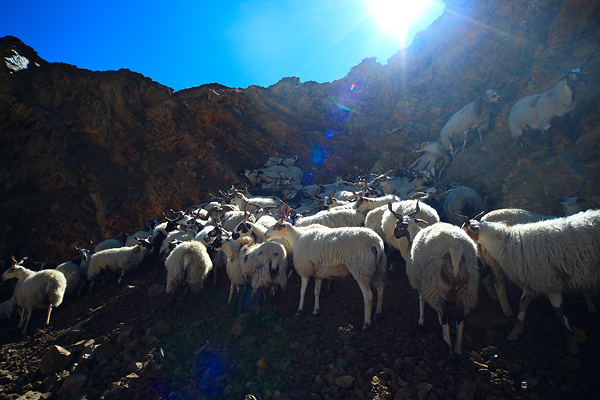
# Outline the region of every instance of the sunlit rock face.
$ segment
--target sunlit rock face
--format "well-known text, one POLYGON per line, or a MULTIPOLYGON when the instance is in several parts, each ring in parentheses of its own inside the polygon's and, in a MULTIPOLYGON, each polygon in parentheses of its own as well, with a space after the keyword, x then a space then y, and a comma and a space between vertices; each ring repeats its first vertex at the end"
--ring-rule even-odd
POLYGON ((73 245, 83 246, 117 234, 142 228, 149 219, 160 218, 169 208, 180 209, 205 201, 222 189, 249 184, 237 171, 256 168, 272 156, 298 156, 297 164, 319 183, 330 183, 337 175, 350 180, 362 175, 409 167, 419 155, 411 151, 420 141, 437 141, 441 129, 452 115, 487 89, 493 89, 502 97, 481 149, 474 131, 465 151, 456 156, 439 185, 457 181, 479 190, 491 208, 514 206, 541 213, 562 215, 556 199, 574 192, 587 175, 587 183, 581 195, 589 198, 598 195, 600 147, 599 110, 600 54, 584 66, 591 84, 577 89, 577 106, 570 131, 564 123, 551 128, 554 154, 547 156, 543 135, 535 142, 527 136, 533 152, 528 156, 513 142, 507 124, 511 106, 521 97, 551 89, 564 75, 555 66, 570 69, 587 60, 600 42, 600 2, 590 1, 448 1, 445 13, 415 39, 414 43, 388 60, 367 59, 351 69, 345 78, 329 83, 303 82, 291 76, 268 88, 253 86, 241 90, 212 84, 177 92, 129 70, 94 72, 65 64, 46 62, 16 37, 0 38, 0 240, 0 259, 7 260, 10 254, 59 261, 74 255, 73 245))

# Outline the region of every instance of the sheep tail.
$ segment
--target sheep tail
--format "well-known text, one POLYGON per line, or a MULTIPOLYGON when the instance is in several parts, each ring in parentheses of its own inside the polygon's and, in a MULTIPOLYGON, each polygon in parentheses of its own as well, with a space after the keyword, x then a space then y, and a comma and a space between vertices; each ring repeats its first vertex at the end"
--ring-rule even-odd
POLYGON ((450 256, 452 265, 452 271, 454 278, 458 275, 463 252, 462 253, 462 249, 458 248, 450 248, 449 251, 450 256))
POLYGON ((62 303, 64 294, 64 289, 66 288, 60 286, 57 282, 53 281, 47 281, 45 291, 46 289, 47 297, 49 304, 54 307, 58 307, 62 303))

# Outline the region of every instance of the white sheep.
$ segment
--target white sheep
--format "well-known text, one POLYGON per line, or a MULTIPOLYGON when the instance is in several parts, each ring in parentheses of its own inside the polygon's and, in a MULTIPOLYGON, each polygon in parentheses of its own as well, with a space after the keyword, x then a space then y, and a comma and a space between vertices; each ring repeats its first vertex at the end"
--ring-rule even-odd
POLYGON ((403 217, 402 223, 394 233, 396 237, 408 237, 412 243, 406 266, 406 273, 412 287, 418 291, 420 307, 419 326, 422 327, 424 323, 424 306, 426 301, 438 314, 439 320, 442 329, 444 339, 448 346, 451 356, 453 351, 451 343, 448 319, 448 302, 455 302, 457 307, 456 324, 456 332, 457 338, 454 349, 454 353, 461 354, 464 319, 477 303, 479 280, 477 248, 473 240, 461 229, 454 225, 442 222, 421 228, 424 221, 416 219, 413 214, 403 217))
POLYGON ((257 291, 270 289, 272 294, 277 295, 283 291, 287 283, 287 254, 282 244, 274 242, 264 242, 260 244, 253 244, 249 238, 243 238, 236 240, 229 237, 225 239, 216 239, 215 248, 224 252, 227 258, 226 270, 230 283, 229 303, 233 296, 234 289, 250 285, 252 289, 252 294, 255 295, 257 291))
POLYGON ((297 316, 302 314, 306 288, 310 277, 314 275, 315 281, 314 293, 315 297, 313 316, 320 313, 319 296, 323 278, 341 278, 350 275, 357 281, 363 295, 364 303, 364 319, 363 330, 368 328, 371 324, 373 296, 370 285, 374 285, 377 291, 377 297, 376 316, 382 313, 383 292, 386 273, 386 259, 383 242, 379 236, 370 229, 362 227, 328 228, 323 226, 295 227, 283 220, 285 213, 282 209, 282 219, 266 231, 265 238, 269 240, 276 238, 285 238, 290 244, 294 251, 293 260, 295 270, 301 277, 300 301, 297 316))
POLYGON ((445 148, 438 142, 432 142, 426 141, 420 143, 415 147, 414 151, 418 153, 423 153, 414 163, 410 165, 408 169, 417 172, 425 170, 433 175, 436 182, 440 179, 443 172, 451 163, 451 158, 445 148))
POLYGON ((584 65, 589 62, 595 51, 586 62, 571 70, 563 70, 566 74, 553 88, 542 93, 527 96, 517 101, 511 109, 509 116, 509 128, 512 136, 519 144, 522 148, 528 152, 522 141, 525 130, 538 130, 547 134, 548 148, 548 153, 551 153, 552 143, 552 136, 546 132, 551 126, 554 119, 566 116, 571 117, 574 111, 576 104, 576 90, 578 86, 583 86, 588 84, 588 80, 583 71, 584 65))
POLYGON ((434 209, 426 204, 420 204, 418 200, 404 200, 396 203, 389 203, 387 208, 382 215, 382 229, 384 233, 385 241, 388 245, 400 251, 402 258, 406 261, 409 255, 410 245, 406 237, 395 238, 394 231, 399 223, 401 224, 404 215, 414 215, 413 217, 426 221, 430 226, 440 221, 438 214, 434 209))
POLYGON ((52 308, 58 307, 62 303, 67 285, 66 277, 62 272, 52 269, 43 270, 36 272, 30 270, 19 264, 23 261, 18 262, 11 256, 12 266, 4 272, 2 276, 3 280, 14 278, 19 280, 14 290, 14 305, 21 307, 21 315, 19 327, 23 327, 23 335, 27 332, 28 325, 34 308, 47 309, 47 313, 45 325, 49 324, 52 308))
MULTIPOLYGON (((506 293, 506 276, 503 270, 497 262, 483 245, 478 244, 478 255, 482 262, 484 268, 489 267, 494 274, 496 280, 494 286, 495 291, 504 314, 508 317, 512 317, 513 313, 508 301, 506 293)), ((507 225, 512 225, 528 223, 555 218, 554 216, 547 216, 530 212, 522 209, 507 208, 495 210, 485 214, 480 220, 490 222, 501 222, 507 225)), ((482 279, 487 287, 488 283, 486 278, 482 275, 482 279)))
POLYGON ((334 208, 320 211, 313 215, 297 217, 297 215, 293 216, 294 225, 300 227, 306 227, 310 225, 317 224, 333 228, 346 227, 354 226, 355 227, 360 227, 364 225, 365 215, 353 208, 341 207, 336 207, 334 208))
POLYGON ((387 205, 390 202, 394 203, 402 201, 402 198, 396 195, 391 194, 378 197, 366 197, 362 195, 359 195, 355 203, 354 208, 358 211, 365 214, 369 211, 381 206, 387 205))
POLYGON ((587 292, 597 290, 600 285, 600 210, 589 210, 571 216, 525 224, 509 226, 503 223, 480 221, 461 216, 465 224, 463 228, 472 238, 486 248, 497 261, 508 277, 523 290, 519 305, 519 313, 514 327, 507 339, 515 341, 523 331, 524 317, 529 304, 535 296, 543 294, 547 296, 562 324, 568 340, 568 350, 572 353, 579 352, 576 338, 562 309, 562 292, 582 291, 587 292))
POLYGON ((452 116, 440 132, 440 141, 444 148, 449 151, 453 158, 458 152, 458 146, 462 143, 463 152, 466 146, 469 132, 474 129, 477 129, 480 141, 480 145, 483 145, 482 131, 488 129, 491 120, 490 105, 499 101, 499 96, 492 90, 488 90, 476 100, 468 104, 452 116))
POLYGON ((167 270, 167 276, 166 293, 173 293, 184 283, 194 290, 201 289, 208 274, 212 270, 213 266, 205 245, 198 241, 192 240, 178 244, 165 260, 165 267, 167 270))
POLYGON ((136 246, 107 249, 93 254, 90 259, 87 271, 87 279, 92 282, 96 279, 101 272, 108 269, 113 272, 120 274, 118 281, 120 283, 125 273, 139 266, 147 255, 147 250, 152 248, 151 244, 147 239, 141 240, 141 238, 136 246))

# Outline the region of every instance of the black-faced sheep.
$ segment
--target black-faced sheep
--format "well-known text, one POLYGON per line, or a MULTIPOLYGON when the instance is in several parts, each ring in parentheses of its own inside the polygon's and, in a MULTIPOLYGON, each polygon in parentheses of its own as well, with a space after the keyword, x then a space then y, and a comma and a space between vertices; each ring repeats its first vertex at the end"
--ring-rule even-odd
POLYGON ((462 349, 462 340, 465 316, 476 306, 479 281, 477 250, 476 245, 463 230, 454 225, 442 222, 422 228, 424 221, 415 219, 413 214, 403 217, 402 222, 393 233, 397 237, 409 237, 411 243, 410 252, 406 265, 406 273, 412 287, 418 291, 420 306, 419 327, 424 325, 424 307, 425 301, 437 312, 442 329, 444 339, 448 346, 451 356, 453 351, 450 338, 449 317, 449 302, 455 302, 457 310, 456 317, 456 332, 457 338, 454 349, 454 353, 461 355, 462 349))
POLYGON ((547 135, 548 147, 548 153, 551 153, 552 143, 552 136, 547 132, 552 124, 553 120, 566 116, 570 119, 576 107, 576 91, 577 87, 587 85, 589 81, 583 72, 584 65, 591 60, 594 52, 586 62, 571 70, 563 70, 565 75, 553 88, 542 93, 527 96, 517 101, 511 109, 509 116, 509 128, 512 136, 519 144, 523 148, 528 152, 522 141, 525 130, 537 130, 541 131, 547 135))

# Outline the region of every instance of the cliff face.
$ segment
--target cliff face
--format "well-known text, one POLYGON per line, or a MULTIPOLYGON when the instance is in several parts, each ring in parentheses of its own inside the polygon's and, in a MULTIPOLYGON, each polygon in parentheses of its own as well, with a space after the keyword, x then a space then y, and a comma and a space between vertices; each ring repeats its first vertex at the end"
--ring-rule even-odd
POLYGON ((507 126, 510 107, 521 97, 551 89, 563 75, 548 64, 571 68, 587 60, 600 42, 600 3, 593 1, 447 1, 446 13, 416 37, 414 43, 391 58, 385 66, 370 58, 351 69, 346 77, 331 83, 300 82, 297 78, 285 78, 269 88, 253 86, 241 90, 212 84, 176 92, 130 70, 94 72, 43 60, 31 48, 12 36, 0 40, 0 261, 11 255, 61 260, 72 255, 72 247, 143 227, 146 220, 156 218, 170 208, 183 208, 206 200, 218 190, 247 184, 236 172, 242 168, 254 168, 271 156, 299 155, 298 166, 314 172, 318 182, 327 183, 339 175, 350 179, 367 172, 379 173, 410 165, 418 155, 411 151, 417 142, 438 139, 439 131, 453 114, 490 87, 501 95, 492 129, 484 136, 484 149, 475 141, 453 161, 440 185, 456 180, 477 189, 493 207, 519 206, 538 212, 562 215, 556 201, 547 200, 572 193, 587 175, 587 185, 581 194, 589 198, 598 194, 600 143, 600 54, 584 66, 591 85, 579 89, 572 133, 563 123, 550 128, 554 138, 554 155, 547 156, 543 143, 528 157, 513 141, 507 126), (316 151, 327 156, 323 163, 312 161, 316 151))

